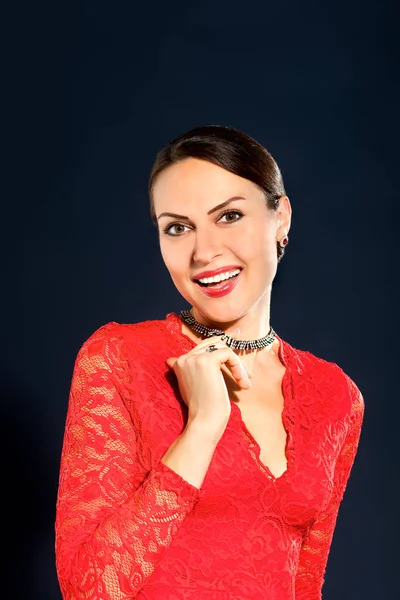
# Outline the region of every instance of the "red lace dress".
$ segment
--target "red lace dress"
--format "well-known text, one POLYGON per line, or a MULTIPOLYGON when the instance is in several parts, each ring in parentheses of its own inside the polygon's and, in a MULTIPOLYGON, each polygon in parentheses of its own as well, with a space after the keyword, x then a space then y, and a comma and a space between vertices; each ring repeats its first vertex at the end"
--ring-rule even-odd
POLYGON ((112 322, 100 328, 84 343, 77 356, 72 380, 61 462, 56 521, 56 563, 63 599, 108 600, 186 600, 320 600, 327 559, 338 511, 357 450, 364 409, 362 396, 353 381, 336 365, 294 348, 280 338, 279 356, 286 369, 282 385, 284 397, 283 423, 287 432, 287 471, 276 479, 259 459, 259 448, 242 421, 239 407, 232 402, 232 413, 224 434, 217 447, 200 491, 159 460, 183 430, 188 412, 179 395, 178 385, 164 360, 188 352, 196 344, 182 333, 180 317, 173 312, 163 320, 124 325, 112 322))

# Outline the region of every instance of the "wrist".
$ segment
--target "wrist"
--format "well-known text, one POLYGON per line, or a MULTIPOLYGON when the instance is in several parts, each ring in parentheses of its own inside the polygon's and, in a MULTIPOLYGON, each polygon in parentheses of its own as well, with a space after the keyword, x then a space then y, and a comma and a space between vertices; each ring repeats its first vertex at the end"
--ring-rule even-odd
POLYGON ((229 418, 230 417, 220 418, 213 417, 212 419, 204 417, 198 414, 194 417, 189 417, 185 430, 188 434, 199 439, 202 443, 208 443, 212 442, 216 445, 223 434, 226 428, 229 418))

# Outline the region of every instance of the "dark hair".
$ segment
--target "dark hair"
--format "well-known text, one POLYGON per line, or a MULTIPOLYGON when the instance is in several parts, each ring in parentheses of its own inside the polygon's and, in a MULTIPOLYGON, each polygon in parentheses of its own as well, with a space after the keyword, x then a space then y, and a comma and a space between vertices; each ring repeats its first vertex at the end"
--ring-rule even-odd
MULTIPOLYGON (((279 167, 269 152, 258 142, 247 134, 227 126, 212 125, 195 128, 183 133, 171 141, 162 149, 158 152, 150 174, 149 184, 150 211, 153 222, 157 224, 154 208, 153 189, 158 176, 166 169, 176 163, 181 162, 188 158, 195 158, 207 161, 223 168, 228 171, 254 183, 264 192, 268 209, 277 210, 279 198, 286 194, 282 177, 279 167)), ((284 255, 284 249, 277 243, 278 263, 284 255)))

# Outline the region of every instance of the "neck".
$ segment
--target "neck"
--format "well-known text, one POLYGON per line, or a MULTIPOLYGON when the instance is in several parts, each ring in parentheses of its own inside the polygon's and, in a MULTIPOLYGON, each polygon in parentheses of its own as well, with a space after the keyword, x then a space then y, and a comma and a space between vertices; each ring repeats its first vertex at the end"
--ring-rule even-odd
POLYGON ((225 321, 210 319, 207 315, 203 315, 197 308, 191 307, 190 312, 197 321, 206 327, 218 329, 230 333, 228 331, 239 327, 240 331, 237 338, 243 340, 259 339, 268 334, 270 327, 270 307, 268 302, 267 306, 262 307, 253 307, 259 309, 250 311, 244 315, 233 320, 225 321))

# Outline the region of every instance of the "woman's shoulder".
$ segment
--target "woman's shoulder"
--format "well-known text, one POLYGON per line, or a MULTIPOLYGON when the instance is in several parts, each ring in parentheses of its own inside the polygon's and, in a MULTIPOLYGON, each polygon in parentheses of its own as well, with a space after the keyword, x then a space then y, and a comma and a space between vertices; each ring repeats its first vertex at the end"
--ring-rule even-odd
POLYGON ((125 348, 129 348, 131 352, 134 351, 139 355, 147 350, 155 349, 163 346, 168 337, 168 333, 166 325, 166 319, 154 319, 128 323, 123 323, 115 321, 110 321, 101 325, 90 334, 84 341, 78 353, 86 352, 90 353, 102 351, 109 353, 112 351, 121 351, 125 348))
POLYGON ((308 350, 296 348, 285 341, 287 355, 290 354, 290 361, 292 370, 297 374, 306 385, 314 389, 316 393, 326 400, 330 405, 334 405, 338 408, 344 409, 346 413, 363 410, 364 404, 363 396, 358 386, 355 382, 345 370, 335 362, 328 360, 317 355, 308 350))

